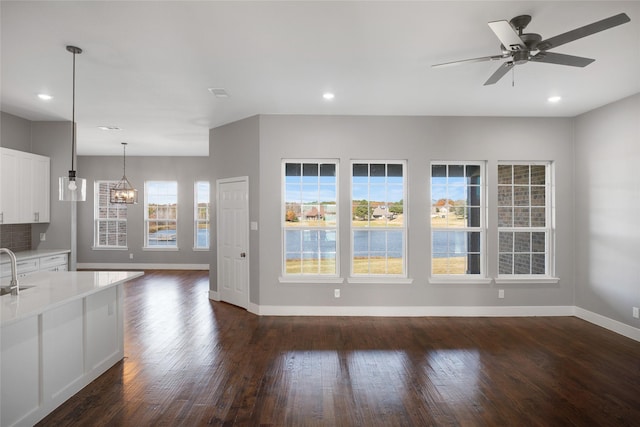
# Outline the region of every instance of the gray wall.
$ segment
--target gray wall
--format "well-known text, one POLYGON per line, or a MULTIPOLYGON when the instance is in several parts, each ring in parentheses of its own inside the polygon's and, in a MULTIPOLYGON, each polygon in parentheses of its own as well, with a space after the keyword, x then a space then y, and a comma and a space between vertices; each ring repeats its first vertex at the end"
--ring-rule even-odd
MULTIPOLYGON (((245 176, 249 177, 249 221, 258 221, 259 217, 261 196, 263 189, 260 180, 260 154, 262 150, 259 137, 260 119, 258 115, 210 130, 210 144, 209 151, 212 174, 211 185, 214 190, 217 179, 245 176)), ((257 304, 261 302, 259 282, 261 274, 260 262, 262 251, 259 245, 261 231, 250 231, 249 237, 250 241, 249 255, 250 269, 250 301, 257 304)), ((217 249, 213 243, 210 271, 210 289, 217 291, 217 270, 216 265, 217 249)), ((265 226, 259 222, 259 229, 265 226)), ((215 217, 215 206, 213 206, 213 214, 215 217)), ((275 194, 279 194, 279 188, 275 194)))
MULTIPOLYGON (((32 152, 50 157, 50 224, 32 224, 33 249, 73 249, 72 240, 72 229, 75 225, 71 218, 74 203, 58 201, 58 177, 67 176, 71 165, 71 122, 32 122, 32 152), (39 239, 40 233, 46 233, 46 241, 40 243, 39 239)), ((82 178, 82 171, 78 169, 78 176, 82 178)), ((75 250, 70 257, 75 259, 75 250)))
MULTIPOLYGON (((93 234, 94 202, 93 192, 95 180, 119 180, 122 176, 123 156, 78 156, 78 173, 87 180, 87 202, 78 203, 78 263, 113 263, 124 264, 128 263, 177 264, 212 264, 210 251, 193 251, 194 241, 193 221, 194 213, 194 181, 211 181, 211 166, 207 157, 148 157, 126 156, 126 176, 138 191, 139 204, 128 206, 128 250, 92 250, 94 239, 93 234), (178 251, 146 251, 142 249, 144 242, 144 180, 178 180, 178 251), (133 254, 133 259, 129 259, 129 254, 133 254)), ((212 190, 211 197, 215 196, 212 190)))
POLYGON ((640 320, 632 318, 632 306, 640 307, 640 225, 637 218, 640 207, 640 176, 637 171, 640 160, 640 93, 633 96, 582 115, 576 118, 576 194, 575 221, 576 237, 575 241, 576 261, 576 305, 582 308, 635 327, 640 327, 640 320))
MULTIPOLYGON (((573 305, 574 270, 573 243, 573 120, 561 118, 364 117, 307 116, 260 116, 260 236, 259 305, 428 306, 536 306, 573 305), (504 299, 498 299, 497 286, 460 284, 432 285, 427 283, 430 268, 429 201, 427 196, 431 160, 488 160, 488 185, 496 184, 496 165, 498 160, 549 160, 555 162, 556 180, 557 263, 556 276, 560 278, 559 284, 533 284, 499 285, 506 290, 504 299), (281 158, 337 158, 340 162, 340 214, 342 219, 350 217, 350 160, 355 159, 408 159, 408 271, 413 284, 282 284, 278 279, 281 273, 281 158), (333 299, 333 289, 339 287, 342 291, 341 299, 333 299)), ((488 264, 490 277, 495 277, 497 266, 496 221, 496 190, 489 192, 488 264)), ((349 220, 340 223, 341 248, 341 276, 347 278, 349 270, 349 220)))
POLYGON ((0 112, 0 146, 21 151, 31 152, 31 121, 3 112, 0 112))

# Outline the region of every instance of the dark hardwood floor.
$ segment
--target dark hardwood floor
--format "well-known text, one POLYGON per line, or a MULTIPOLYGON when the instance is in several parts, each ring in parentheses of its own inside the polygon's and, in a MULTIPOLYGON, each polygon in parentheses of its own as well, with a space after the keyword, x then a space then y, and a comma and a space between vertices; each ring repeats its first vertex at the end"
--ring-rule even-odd
POLYGON ((200 425, 243 426, 640 426, 640 343, 572 317, 546 318, 380 318, 358 317, 258 317, 234 306, 207 300, 208 272, 150 271, 143 277, 125 284, 125 359, 50 414, 39 426, 196 426, 200 425))

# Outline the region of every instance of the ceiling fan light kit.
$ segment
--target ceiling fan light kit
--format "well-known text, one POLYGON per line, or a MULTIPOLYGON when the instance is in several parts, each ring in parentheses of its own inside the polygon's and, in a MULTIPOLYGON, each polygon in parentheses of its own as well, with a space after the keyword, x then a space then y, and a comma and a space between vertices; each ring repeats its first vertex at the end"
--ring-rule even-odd
POLYGON ((500 41, 502 54, 436 64, 431 67, 440 67, 473 62, 480 62, 507 59, 489 78, 483 85, 491 85, 496 83, 510 70, 516 65, 521 65, 530 61, 577 67, 584 67, 595 61, 595 59, 587 58, 547 51, 549 50, 584 37, 630 22, 630 19, 626 13, 621 13, 610 17, 544 40, 539 34, 522 32, 531 21, 531 15, 519 15, 508 21, 504 20, 489 22, 489 27, 500 41))

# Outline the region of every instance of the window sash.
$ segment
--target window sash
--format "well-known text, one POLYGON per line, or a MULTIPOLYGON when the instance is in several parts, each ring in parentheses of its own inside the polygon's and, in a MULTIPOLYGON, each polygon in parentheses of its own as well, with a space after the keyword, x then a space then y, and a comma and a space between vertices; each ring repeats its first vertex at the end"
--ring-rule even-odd
POLYGON ((178 235, 177 225, 178 217, 178 185, 177 181, 145 181, 144 240, 144 245, 145 249, 177 249, 178 235))
POLYGON ((117 204, 111 204, 109 196, 110 189, 117 184, 117 181, 101 180, 94 183, 94 248, 102 248, 125 249, 128 247, 127 238, 127 205, 117 204))
POLYGON ((339 162, 332 159, 282 159, 282 198, 281 209, 282 275, 290 277, 338 277, 340 269, 339 261, 338 192, 339 175, 338 170, 339 162))
POLYGON ((497 262, 498 278, 513 277, 550 277, 553 273, 553 255, 551 250, 553 246, 552 205, 552 171, 550 162, 498 162, 498 182, 496 186, 498 193, 498 258, 497 262), (528 168, 526 181, 519 172, 528 168), (510 167, 510 177, 506 176, 510 167), (544 174, 540 173, 543 166, 544 174), (544 182, 540 181, 544 176, 544 182))
POLYGON ((210 235, 211 231, 210 216, 210 184, 206 181, 196 181, 194 189, 194 249, 210 249, 210 235), (200 190, 202 185, 206 185, 206 194, 201 194, 200 190))
POLYGON ((395 277, 407 278, 407 162, 395 160, 353 160, 351 164, 351 223, 350 243, 351 251, 350 262, 351 276, 365 278, 395 277))
POLYGON ((486 185, 485 162, 449 161, 431 162, 430 179, 430 195, 431 205, 430 209, 431 247, 431 277, 486 277, 486 185))

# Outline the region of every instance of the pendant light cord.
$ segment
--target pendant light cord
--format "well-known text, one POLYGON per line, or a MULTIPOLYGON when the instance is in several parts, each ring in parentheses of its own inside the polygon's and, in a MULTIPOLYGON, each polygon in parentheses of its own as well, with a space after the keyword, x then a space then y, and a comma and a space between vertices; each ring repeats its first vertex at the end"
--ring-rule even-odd
POLYGON ((71 170, 74 170, 75 152, 76 134, 75 136, 76 131, 75 118, 75 84, 76 76, 75 78, 76 67, 75 63, 76 59, 76 53, 74 50, 73 55, 73 74, 72 97, 72 155, 71 170))
POLYGON ((127 178, 126 177, 126 147, 127 143, 122 143, 123 147, 123 177, 127 178))

